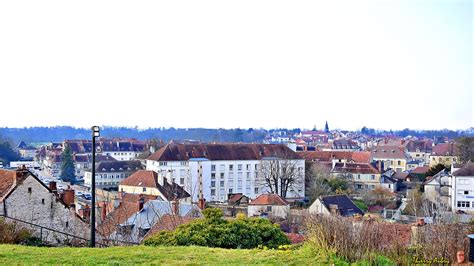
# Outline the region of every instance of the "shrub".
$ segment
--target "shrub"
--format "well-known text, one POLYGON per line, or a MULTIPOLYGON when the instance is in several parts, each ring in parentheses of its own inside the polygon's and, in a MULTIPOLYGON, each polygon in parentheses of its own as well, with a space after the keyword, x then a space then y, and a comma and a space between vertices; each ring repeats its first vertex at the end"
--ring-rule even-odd
POLYGON ((0 218, 0 243, 5 244, 16 244, 29 243, 29 242, 32 237, 32 233, 27 229, 15 223, 8 223, 2 218, 0 218))
POLYGON ((255 248, 260 245, 269 248, 277 248, 282 245, 288 245, 290 242, 286 235, 282 232, 278 225, 272 223, 268 220, 260 218, 246 218, 242 217, 230 221, 223 219, 223 212, 219 209, 209 208, 203 211, 204 219, 198 219, 187 224, 181 225, 174 231, 163 231, 145 240, 144 244, 149 246, 166 245, 173 245, 184 246, 193 245, 226 248, 255 248))

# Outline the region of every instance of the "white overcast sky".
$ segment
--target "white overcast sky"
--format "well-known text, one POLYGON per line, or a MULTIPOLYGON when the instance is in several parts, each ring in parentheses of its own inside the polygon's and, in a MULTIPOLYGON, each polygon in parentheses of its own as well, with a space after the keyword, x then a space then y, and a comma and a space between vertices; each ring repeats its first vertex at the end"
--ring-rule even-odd
POLYGON ((102 125, 152 127, 207 127, 214 128, 281 127, 322 128, 327 119, 331 128, 357 129, 363 126, 388 129, 414 128, 418 129, 467 128, 473 125, 473 16, 473 1, 446 0, 368 1, 264 1, 254 0, 224 1, 119 1, 14 0, 0 2, 0 127, 67 125, 86 127, 96 124, 102 125))

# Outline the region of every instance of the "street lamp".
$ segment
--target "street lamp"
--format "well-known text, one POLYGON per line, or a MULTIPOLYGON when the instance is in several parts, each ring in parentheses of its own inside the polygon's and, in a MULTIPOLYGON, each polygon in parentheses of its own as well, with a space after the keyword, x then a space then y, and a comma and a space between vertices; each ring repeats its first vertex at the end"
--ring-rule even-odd
POLYGON ((91 207, 90 220, 91 230, 90 243, 90 247, 95 247, 95 230, 96 232, 95 223, 95 198, 96 194, 95 187, 95 166, 96 144, 96 138, 100 136, 100 130, 99 126, 93 126, 92 129, 92 167, 91 188, 91 207))

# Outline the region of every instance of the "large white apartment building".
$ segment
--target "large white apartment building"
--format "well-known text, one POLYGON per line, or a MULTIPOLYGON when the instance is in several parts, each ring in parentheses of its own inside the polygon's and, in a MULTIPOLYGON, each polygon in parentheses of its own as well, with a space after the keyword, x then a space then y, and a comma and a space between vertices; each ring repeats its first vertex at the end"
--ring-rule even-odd
POLYGON ((293 166, 297 174, 296 182, 288 190, 286 199, 304 198, 304 172, 305 162, 297 154, 286 146, 281 144, 180 144, 170 143, 153 154, 146 161, 146 169, 154 171, 172 180, 176 183, 183 186, 195 202, 201 195, 206 201, 225 202, 229 193, 242 193, 251 198, 255 198, 264 193, 269 193, 270 189, 262 179, 262 167, 268 167, 267 162, 275 162, 293 166))
POLYGON ((455 212, 459 210, 471 213, 474 213, 474 162, 469 162, 461 168, 457 170, 452 173, 451 188, 451 206, 453 211, 455 212))

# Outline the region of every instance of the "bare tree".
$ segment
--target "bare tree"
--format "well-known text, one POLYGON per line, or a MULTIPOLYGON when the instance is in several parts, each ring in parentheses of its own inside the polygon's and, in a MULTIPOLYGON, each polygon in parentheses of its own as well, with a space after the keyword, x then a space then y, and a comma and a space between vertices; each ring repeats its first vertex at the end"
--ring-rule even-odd
POLYGON ((307 162, 305 166, 305 183, 306 195, 309 196, 311 201, 313 201, 320 196, 332 194, 332 188, 328 185, 327 181, 330 177, 330 169, 324 165, 316 163, 307 162))
POLYGON ((297 190, 299 184, 302 180, 303 174, 301 170, 298 166, 298 161, 296 160, 275 158, 266 158, 262 159, 257 174, 260 185, 268 189, 270 193, 277 194, 283 198, 286 198, 289 190, 297 190))

